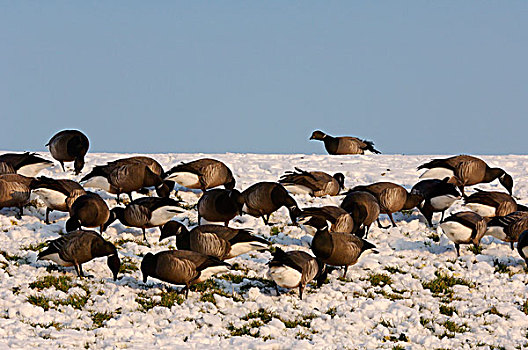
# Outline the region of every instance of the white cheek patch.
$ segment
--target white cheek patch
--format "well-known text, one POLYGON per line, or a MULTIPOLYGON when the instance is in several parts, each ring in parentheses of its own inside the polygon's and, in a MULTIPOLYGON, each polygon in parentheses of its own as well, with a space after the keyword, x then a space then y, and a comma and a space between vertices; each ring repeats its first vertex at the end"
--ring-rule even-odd
POLYGON ((301 280, 302 274, 298 271, 288 266, 277 266, 269 268, 268 275, 277 285, 281 287, 290 289, 299 286, 301 280))

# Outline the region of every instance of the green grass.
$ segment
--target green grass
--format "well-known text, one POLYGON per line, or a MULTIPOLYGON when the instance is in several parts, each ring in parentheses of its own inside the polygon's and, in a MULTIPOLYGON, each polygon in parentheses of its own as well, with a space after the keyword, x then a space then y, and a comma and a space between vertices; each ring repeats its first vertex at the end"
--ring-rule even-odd
POLYGON ((456 310, 456 308, 445 305, 440 305, 440 306, 439 310, 441 314, 449 316, 452 316, 456 310))
POLYGON ((154 301, 152 296, 148 295, 145 293, 139 293, 135 300, 140 306, 142 311, 147 311, 157 306, 163 307, 170 308, 176 304, 181 305, 185 300, 183 296, 177 291, 172 290, 170 291, 166 291, 161 294, 161 300, 154 301))
POLYGON ((139 270, 138 264, 135 262, 129 257, 123 257, 121 260, 121 265, 119 271, 119 273, 123 274, 126 273, 132 273, 139 270))
POLYGON ((392 274, 397 273, 405 274, 405 272, 398 267, 394 266, 388 266, 384 267, 384 271, 385 270, 392 274))
POLYGON ((262 308, 261 308, 255 312, 251 312, 241 318, 243 320, 248 320, 257 318, 261 320, 265 323, 271 322, 272 318, 280 318, 275 314, 262 308))
POLYGON ((102 312, 104 313, 99 312, 91 313, 91 317, 93 322, 93 328, 100 328, 102 327, 104 322, 113 318, 113 314, 112 313, 102 312))
POLYGON ((449 338, 453 338, 455 335, 455 333, 464 333, 468 331, 468 327, 464 324, 463 325, 459 325, 454 322, 450 320, 446 320, 440 325, 444 326, 449 333, 444 333, 443 337, 444 336, 446 336, 449 338))
POLYGON ((335 306, 330 308, 324 313, 331 316, 331 318, 334 318, 336 315, 337 314, 335 306))
POLYGON ((528 298, 523 304, 521 309, 524 313, 528 315, 528 298))
POLYGON ((270 236, 274 236, 279 234, 281 231, 281 230, 278 226, 274 226, 270 228, 270 236))
POLYGON ((508 265, 505 264, 500 262, 498 259, 494 259, 494 265, 496 274, 497 273, 509 273, 509 270, 508 265))
POLYGON ((427 282, 423 282, 422 284, 425 289, 429 289, 435 296, 442 295, 447 295, 452 296, 453 292, 451 288, 455 285, 464 285, 470 287, 474 287, 473 283, 464 279, 446 275, 447 274, 437 271, 435 273, 436 278, 434 280, 427 282))
POLYGON ((43 311, 48 311, 50 308, 50 304, 48 303, 52 300, 48 298, 43 296, 33 295, 27 296, 27 300, 30 304, 41 307, 45 310, 43 311))
POLYGON ((22 259, 22 257, 18 255, 12 255, 4 251, 0 251, 0 255, 4 256, 5 259, 9 261, 17 261, 21 259, 22 259))
POLYGON ((31 244, 27 246, 21 247, 21 250, 29 250, 38 252, 39 251, 47 246, 47 242, 40 242, 42 243, 35 244, 31 244))
POLYGON ((72 282, 72 278, 68 276, 58 276, 58 277, 51 275, 47 275, 29 284, 29 288, 34 289, 41 290, 49 288, 54 287, 58 290, 66 292, 73 286, 72 282))
POLYGON ((223 274, 223 275, 218 277, 218 279, 225 280, 230 282, 236 284, 242 283, 246 277, 242 275, 236 275, 228 273, 229 274, 223 274))
POLYGON ((69 296, 65 299, 60 299, 54 300, 55 305, 71 306, 76 309, 83 309, 89 299, 89 295, 83 296, 78 294, 74 294, 69 296))
POLYGON ((467 248, 476 255, 481 254, 484 248, 480 245, 478 246, 472 245, 471 245, 467 248))
POLYGON ((374 286, 381 286, 390 285, 392 282, 391 278, 387 275, 383 274, 371 274, 368 279, 371 285, 374 286))

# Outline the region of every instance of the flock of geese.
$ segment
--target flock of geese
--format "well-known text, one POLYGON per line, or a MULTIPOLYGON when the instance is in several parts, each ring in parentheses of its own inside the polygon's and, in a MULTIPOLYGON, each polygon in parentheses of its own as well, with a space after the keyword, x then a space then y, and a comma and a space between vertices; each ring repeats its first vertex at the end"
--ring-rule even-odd
MULTIPOLYGON (((83 277, 82 264, 98 257, 107 257, 107 263, 116 281, 120 268, 120 260, 115 245, 103 238, 104 231, 117 220, 126 226, 141 229, 147 246, 146 228, 161 227, 160 241, 175 236, 177 249, 145 254, 140 265, 144 283, 149 276, 172 284, 183 285, 187 296, 190 285, 206 280, 215 274, 227 271, 230 266, 227 260, 250 251, 270 249, 270 242, 246 229, 228 227, 230 221, 238 215, 246 214, 262 218, 267 226, 272 213, 283 207, 287 208, 291 220, 313 234, 311 249, 313 255, 297 250, 285 251, 278 247, 271 249, 273 257, 269 264, 269 276, 279 288, 299 288, 300 299, 306 285, 313 280, 319 286, 326 280, 330 266, 347 268, 357 262, 364 251, 375 250, 375 245, 366 240, 371 226, 376 220, 380 228, 379 214, 387 214, 393 226, 397 226, 392 213, 417 207, 432 228, 434 212, 442 214, 439 224, 444 233, 454 243, 458 257, 460 244, 478 244, 486 233, 506 242, 516 243, 519 254, 528 262, 528 208, 517 203, 512 196, 513 178, 502 169, 489 167, 482 159, 466 155, 433 160, 417 167, 426 170, 410 191, 395 183, 381 182, 357 186, 348 191, 340 206, 299 208, 294 195, 305 194, 316 197, 339 195, 344 188, 345 177, 341 172, 332 175, 319 171, 307 171, 297 168, 282 175, 277 182, 257 182, 241 192, 235 188, 236 181, 231 170, 221 161, 205 158, 176 165, 166 172, 154 158, 142 156, 120 159, 96 166, 78 182, 71 180, 37 176, 40 171, 53 165, 50 161, 28 152, 0 154, 0 207, 16 207, 20 218, 32 192, 46 204, 45 221, 48 225, 51 211, 68 212, 70 217, 66 222, 67 233, 52 241, 38 255, 39 260, 50 260, 61 266, 73 266, 78 276, 83 277), (199 189, 203 192, 197 204, 198 225, 190 230, 181 223, 171 220, 176 214, 184 212, 182 202, 169 197, 176 184, 191 189, 199 189), (479 191, 466 197, 464 187, 490 182, 497 179, 508 192, 479 191), (128 195, 130 203, 109 209, 107 202, 95 192, 89 192, 84 188, 96 188, 116 195, 118 205, 122 194, 128 195), (444 212, 460 198, 470 210, 456 213, 444 219, 444 212), (133 199, 132 192, 150 194, 153 188, 157 196, 133 199)), ((65 130, 53 136, 47 145, 53 158, 59 162, 65 172, 64 162, 74 162, 75 175, 81 173, 85 164, 84 159, 89 147, 89 140, 81 131, 65 130)), ((329 154, 362 154, 366 151, 379 153, 372 142, 351 137, 333 137, 316 130, 309 139, 322 140, 329 154)))

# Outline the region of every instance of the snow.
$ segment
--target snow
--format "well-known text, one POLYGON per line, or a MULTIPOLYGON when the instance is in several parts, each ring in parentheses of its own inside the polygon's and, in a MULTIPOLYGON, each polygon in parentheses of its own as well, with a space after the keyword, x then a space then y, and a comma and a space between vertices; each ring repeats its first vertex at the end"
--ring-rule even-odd
MULTIPOLYGON (((141 299, 161 303, 161 296, 179 288, 151 278, 144 284, 138 267, 144 254, 174 248, 174 237, 159 243, 159 229, 147 229, 147 237, 152 249, 144 244, 140 229, 129 228, 116 221, 105 232, 104 237, 117 244, 121 261, 135 265, 113 282, 105 257, 83 264, 84 272, 92 278, 79 279, 72 268, 59 268, 50 261, 36 261, 39 244, 58 237, 63 230, 68 213, 54 212, 50 215, 51 225, 44 225, 45 209, 41 201, 34 201, 35 206, 27 207, 21 220, 16 218, 17 208, 0 209, 0 225, 3 235, 0 259, 0 346, 18 348, 47 347, 85 347, 103 349, 126 348, 137 349, 149 347, 192 349, 199 347, 268 349, 291 348, 392 348, 396 346, 415 349, 494 347, 513 349, 528 346, 528 317, 523 310, 528 294, 525 263, 508 244, 486 235, 481 242, 482 252, 476 256, 463 244, 458 260, 452 243, 436 226, 441 214, 434 215, 435 228, 429 228, 417 210, 395 214, 396 228, 380 229, 373 225, 368 240, 375 244, 379 254, 364 254, 342 279, 342 270, 337 269, 330 274, 328 283, 318 289, 312 284, 308 285, 301 301, 296 290, 281 289, 281 296, 277 296, 267 274, 267 263, 272 256, 268 251, 250 252, 228 260, 238 268, 229 272, 232 277, 245 277, 235 282, 217 276, 213 279, 222 293, 206 298, 208 292, 190 291, 188 299, 171 307, 157 306, 145 310, 137 301, 141 299), (457 284, 451 287, 452 294, 436 294, 423 285, 435 279, 435 272, 461 279, 470 285, 457 284), (72 288, 62 291, 53 286, 41 289, 31 287, 32 283, 49 275, 71 277, 72 288), (27 301, 30 296, 49 297, 48 311, 27 301), (72 296, 88 298, 80 308, 58 303, 72 296), (383 274, 390 277, 389 283, 374 283, 374 274, 383 274), (107 315, 98 325, 97 313, 107 315), (269 317, 255 316, 260 311, 266 311, 269 317), (447 329, 451 324, 459 327, 453 332, 447 329)), ((220 159, 233 170, 240 191, 259 181, 277 181, 284 172, 298 168, 344 173, 346 188, 378 181, 390 181, 401 184, 410 190, 421 174, 416 167, 436 156, 375 155, 359 156, 230 154, 150 154, 167 169, 179 163, 204 157, 220 159)), ((311 233, 291 224, 287 208, 282 208, 271 216, 272 228, 264 225, 262 219, 245 215, 234 219, 230 226, 250 229, 286 250, 298 249, 310 252, 311 233)), ((504 169, 514 177, 514 195, 521 204, 528 204, 528 182, 524 178, 528 165, 528 156, 481 156, 487 163, 504 169)), ((78 176, 73 175, 72 163, 64 174, 59 165, 42 171, 41 175, 78 180, 95 165, 133 154, 87 154, 85 170, 78 176)), ((315 198, 305 194, 294 195, 301 208, 309 206, 339 205, 344 196, 315 198)), ((198 202, 201 191, 183 189, 177 185, 178 195, 191 207, 198 202)), ((173 217, 187 225, 196 225, 197 210, 191 209, 173 217)), ((477 188, 504 191, 498 181, 467 188, 468 195, 477 188)), ((115 196, 96 189, 111 207, 116 206, 115 196)), ((467 209, 458 200, 446 214, 467 209)), ((381 215, 382 225, 390 224, 387 216, 381 215)))

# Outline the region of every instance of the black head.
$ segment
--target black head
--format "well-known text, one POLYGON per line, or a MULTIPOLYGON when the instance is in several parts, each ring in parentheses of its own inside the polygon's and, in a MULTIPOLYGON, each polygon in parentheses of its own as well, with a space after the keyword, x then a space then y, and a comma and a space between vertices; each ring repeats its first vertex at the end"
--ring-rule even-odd
POLYGON ((172 236, 176 236, 186 232, 189 232, 185 226, 181 223, 176 221, 168 221, 161 229, 161 234, 159 240, 160 241, 172 236))
POLYGON ((310 140, 323 140, 327 135, 323 132, 318 130, 313 132, 310 138, 310 140))
POLYGON ((80 174, 85 164, 84 157, 79 157, 74 160, 74 165, 75 175, 76 175, 80 174))
POLYGON ((73 218, 69 218, 66 223, 65 228, 67 232, 71 232, 76 230, 81 229, 81 225, 79 221, 79 220, 73 218))
POLYGON ((152 276, 155 269, 156 260, 155 256, 151 253, 147 253, 143 258, 141 265, 141 269, 143 277, 143 282, 146 283, 147 281, 148 276, 152 276))
POLYGON ((114 281, 116 281, 120 269, 121 263, 116 251, 116 254, 115 254, 108 256, 107 260, 107 264, 111 271, 112 272, 114 281))
POLYGON ((507 173, 505 171, 503 175, 499 177, 499 181, 505 188, 509 193, 511 195, 512 195, 513 185, 513 178, 507 173))
POLYGON ((232 180, 224 184, 225 189, 229 190, 233 190, 236 184, 236 181, 233 177, 232 180))
POLYGON ((171 192, 174 187, 174 182, 172 181, 164 181, 157 187, 156 188, 156 192, 158 196, 163 198, 167 198, 169 197, 171 192))
POLYGON ((242 210, 244 203, 244 199, 241 193, 241 192, 236 189, 232 189, 229 194, 229 198, 233 200, 234 204, 235 202, 237 207, 238 213, 240 215, 242 215, 242 210))
POLYGON ((319 270, 318 274, 316 278, 317 286, 319 288, 325 283, 328 277, 328 270, 326 266, 323 262, 318 259, 317 260, 319 270))
POLYGON ((108 218, 107 222, 103 225, 103 232, 117 219, 121 221, 123 224, 122 219, 124 215, 124 211, 125 209, 121 207, 115 207, 110 210, 109 220, 108 218))
POLYGON ((336 179, 339 184, 340 188, 341 189, 345 188, 344 187, 345 176, 341 173, 337 173, 333 175, 333 178, 336 179))
POLYGON ((330 226, 326 219, 320 216, 312 215, 307 215, 305 216, 301 215, 297 222, 301 224, 306 224, 314 227, 318 230, 323 231, 328 230, 329 226, 330 226))

